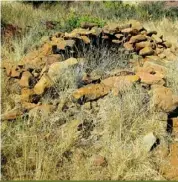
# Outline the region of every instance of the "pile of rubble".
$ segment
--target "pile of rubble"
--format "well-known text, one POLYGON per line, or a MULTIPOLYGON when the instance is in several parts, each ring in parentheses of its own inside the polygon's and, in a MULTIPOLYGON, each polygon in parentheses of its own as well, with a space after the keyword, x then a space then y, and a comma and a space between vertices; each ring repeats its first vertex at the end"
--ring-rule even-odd
MULTIPOLYGON (((116 97, 123 88, 135 84, 141 84, 152 92, 152 97, 155 109, 168 114, 178 108, 178 95, 174 95, 170 88, 166 87, 165 77, 167 69, 165 63, 176 60, 178 48, 172 45, 168 41, 164 40, 163 36, 158 36, 156 31, 147 31, 138 21, 133 21, 126 25, 113 24, 100 28, 92 23, 83 23, 80 28, 75 29, 69 33, 63 33, 59 32, 45 40, 43 45, 36 50, 28 54, 19 62, 16 65, 4 60, 1 67, 5 70, 7 76, 13 80, 13 84, 17 86, 15 92, 19 95, 21 107, 16 108, 2 115, 2 120, 13 120, 24 115, 24 113, 28 113, 32 109, 39 109, 45 112, 47 111, 51 112, 55 110, 55 105, 41 104, 40 100, 41 100, 46 92, 54 87, 56 78, 59 78, 59 73, 63 70, 86 61, 84 60, 86 59, 78 58, 78 52, 83 50, 84 47, 89 49, 91 45, 95 47, 105 46, 109 49, 113 47, 116 48, 123 48, 131 53, 135 53, 140 59, 132 64, 134 72, 125 71, 118 69, 112 71, 103 79, 99 74, 97 77, 87 74, 83 77, 84 86, 74 91, 71 96, 72 100, 81 104, 97 100, 112 92, 116 97)), ((178 156, 177 159, 173 156, 178 154, 178 144, 176 143, 173 147, 171 155, 169 157, 173 166, 178 166, 178 156)), ((172 122, 173 132, 178 139, 178 119, 177 117, 169 118, 172 122)), ((178 169, 176 169, 174 176, 169 177, 175 179, 178 175, 178 169)), ((129 63, 133 63, 132 59, 129 63)))

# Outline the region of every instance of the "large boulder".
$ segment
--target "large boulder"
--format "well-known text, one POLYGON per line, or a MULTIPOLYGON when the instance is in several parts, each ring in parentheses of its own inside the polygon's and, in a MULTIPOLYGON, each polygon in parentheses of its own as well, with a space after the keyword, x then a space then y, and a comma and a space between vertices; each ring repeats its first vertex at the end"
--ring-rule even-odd
POLYGON ((152 94, 153 92, 152 102, 154 106, 157 110, 160 110, 166 112, 170 112, 174 110, 178 107, 178 96, 174 95, 171 89, 169 88, 168 88, 161 86, 154 86, 156 87, 152 87, 152 94))

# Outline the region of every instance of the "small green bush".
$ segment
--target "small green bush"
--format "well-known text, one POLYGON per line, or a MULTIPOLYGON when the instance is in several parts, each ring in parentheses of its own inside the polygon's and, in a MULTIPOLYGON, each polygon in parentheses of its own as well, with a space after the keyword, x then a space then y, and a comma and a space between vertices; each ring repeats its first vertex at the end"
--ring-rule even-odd
POLYGON ((81 23, 83 22, 96 23, 98 26, 103 27, 105 23, 105 21, 104 21, 99 18, 93 16, 87 15, 82 15, 78 14, 71 12, 73 13, 70 13, 66 21, 65 22, 64 27, 65 31, 70 31, 75 28, 80 27, 81 23))

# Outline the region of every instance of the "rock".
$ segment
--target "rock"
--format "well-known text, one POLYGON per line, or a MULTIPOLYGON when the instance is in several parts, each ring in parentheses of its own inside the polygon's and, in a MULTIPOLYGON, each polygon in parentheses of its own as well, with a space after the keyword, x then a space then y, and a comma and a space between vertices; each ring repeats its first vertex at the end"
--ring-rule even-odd
POLYGON ((14 66, 11 68, 11 72, 10 77, 15 78, 20 78, 22 70, 18 67, 14 66))
POLYGON ((6 70, 6 75, 9 76, 10 76, 11 72, 11 70, 13 66, 11 63, 3 61, 1 67, 1 68, 6 70))
POLYGON ((175 118, 171 118, 173 123, 173 127, 176 128, 178 128, 178 117, 173 117, 175 118))
POLYGON ((140 77, 142 83, 148 84, 151 85, 155 84, 160 85, 164 85, 165 83, 165 81, 163 79, 164 76, 163 75, 159 73, 153 72, 153 74, 148 72, 140 71, 141 72, 137 72, 136 75, 140 77))
POLYGON ((43 74, 43 75, 37 83, 34 88, 34 93, 38 95, 40 95, 44 93, 48 88, 52 87, 53 84, 54 86, 54 84, 47 74, 43 74))
POLYGON ((137 43, 142 41, 146 41, 147 39, 147 37, 143 35, 135 35, 137 36, 132 36, 130 39, 129 43, 137 43))
POLYGON ((22 87, 30 87, 30 81, 33 77, 31 73, 28 71, 26 71, 22 73, 22 76, 19 82, 19 85, 22 87))
POLYGON ((154 53, 153 49, 150 47, 145 47, 139 51, 139 55, 144 56, 153 55, 154 53))
POLYGON ((24 101, 27 102, 33 102, 34 98, 34 96, 35 94, 33 89, 24 88, 22 89, 21 90, 21 101, 24 102, 24 101))
POLYGON ((75 101, 79 101, 83 99, 84 99, 85 102, 92 101, 100 98, 106 95, 110 92, 110 88, 106 86, 103 84, 91 84, 89 85, 88 85, 84 87, 80 88, 73 93, 72 96, 73 100, 75 101))
POLYGON ((174 181, 178 180, 178 143, 175 142, 170 145, 170 153, 168 157, 164 159, 166 160, 164 161, 168 161, 168 163, 162 162, 162 164, 160 168, 163 175, 167 180, 176 180, 174 181))
POLYGON ((172 44, 170 42, 166 41, 163 43, 166 47, 167 48, 171 48, 172 46, 172 44))
POLYGON ((124 83, 125 81, 125 83, 132 82, 132 83, 138 81, 139 79, 140 78, 136 75, 128 75, 126 76, 115 76, 107 78, 101 81, 102 84, 103 82, 103 84, 112 88, 113 87, 120 82, 124 83))
POLYGON ((121 40, 114 40, 116 39, 112 40, 112 43, 119 44, 119 45, 124 42, 121 40))
POLYGON ((22 106, 23 110, 27 110, 28 111, 38 106, 38 104, 31 103, 27 102, 22 102, 22 106))
POLYGON ((155 51, 157 55, 158 55, 162 53, 163 53, 164 49, 163 48, 159 48, 157 47, 155 51))
POLYGON ((132 24, 131 25, 132 28, 137 30, 140 31, 144 29, 142 25, 139 21, 135 20, 131 20, 128 22, 132 24))
POLYGON ((51 65, 50 66, 48 71, 48 75, 53 81, 59 78, 59 76, 62 70, 63 70, 78 63, 78 60, 75 58, 70 58, 62 62, 56 62, 51 65))
POLYGON ((127 29, 123 29, 122 28, 121 33, 126 34, 137 35, 139 31, 137 29, 129 28, 125 28, 127 29))
POLYGON ((8 112, 1 115, 1 119, 2 121, 7 120, 14 120, 22 116, 23 114, 23 112, 18 108, 14 108, 16 109, 13 109, 9 111, 8 112))
POLYGON ((161 86, 157 87, 152 87, 152 91, 153 95, 152 100, 154 107, 158 110, 160 110, 164 112, 170 112, 174 110, 178 107, 178 96, 173 95, 173 93, 170 88, 162 87, 164 86, 161 86))
POLYGON ((157 35, 153 34, 152 36, 153 40, 157 43, 162 43, 164 41, 157 35))
POLYGON ((86 36, 81 36, 80 38, 82 39, 85 44, 89 44, 90 43, 90 39, 86 36))
POLYGON ((144 70, 151 73, 152 72, 158 72, 164 75, 166 74, 167 70, 167 68, 162 64, 160 64, 162 63, 157 61, 157 63, 155 59, 154 61, 148 61, 144 63, 143 68, 144 70))
POLYGON ((115 38, 116 36, 119 40, 120 39, 125 35, 121 34, 115 34, 115 38))
POLYGON ((115 76, 107 78, 101 81, 101 83, 108 87, 112 90, 114 95, 118 95, 119 91, 121 91, 128 88, 135 82, 139 80, 139 77, 135 75, 129 75, 125 76, 115 76))
POLYGON ((157 139, 154 135, 153 132, 152 132, 148 133, 148 134, 144 136, 143 140, 144 150, 148 152, 152 149, 153 145, 155 144, 157 139))
POLYGON ((153 31, 155 30, 151 31, 153 30, 147 32, 147 36, 152 36, 154 33, 156 36, 157 32, 158 31, 153 31))
POLYGON ((50 54, 52 55, 45 56, 43 59, 47 66, 49 66, 54 63, 57 62, 58 62, 62 61, 62 56, 59 54, 50 54))
POLYGON ((90 110, 91 108, 91 103, 90 102, 86 102, 83 106, 84 109, 86 110, 90 110))
POLYGON ((107 163, 105 157, 101 156, 102 155, 98 155, 94 157, 93 164, 96 166, 102 166, 103 167, 107 165, 107 163))
POLYGON ((107 34, 110 34, 119 33, 120 29, 119 25, 116 23, 111 23, 109 24, 104 26, 103 28, 103 32, 107 34))
POLYGON ((176 141, 178 141, 178 117, 174 117, 176 118, 171 118, 172 122, 173 132, 173 136, 176 141))
POLYGON ((136 49, 137 51, 146 47, 152 47, 152 46, 151 42, 147 41, 141 41, 143 42, 136 43, 135 47, 136 45, 136 49))
POLYGON ((134 50, 133 45, 128 42, 125 42, 123 45, 125 49, 129 51, 133 51, 134 50))

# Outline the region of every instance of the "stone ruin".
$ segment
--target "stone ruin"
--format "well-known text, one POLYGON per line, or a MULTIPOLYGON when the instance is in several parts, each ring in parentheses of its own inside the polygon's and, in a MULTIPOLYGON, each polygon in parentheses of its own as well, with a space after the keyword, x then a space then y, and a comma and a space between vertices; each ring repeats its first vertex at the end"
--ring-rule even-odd
MULTIPOLYGON (((80 104, 95 101, 111 93, 117 96, 122 89, 123 86, 129 86, 135 84, 140 84, 152 91, 155 109, 165 113, 174 133, 178 138, 178 114, 176 110, 178 107, 178 95, 174 95, 171 89, 166 87, 165 77, 166 73, 166 68, 165 64, 177 59, 178 47, 176 47, 166 40, 165 40, 163 36, 158 36, 156 31, 147 31, 138 21, 133 21, 127 25, 113 24, 107 25, 101 28, 92 23, 83 23, 80 28, 75 29, 69 33, 58 32, 44 41, 43 45, 36 50, 27 54, 23 59, 16 64, 6 61, 2 61, 2 69, 4 69, 6 74, 11 80, 13 84, 17 85, 16 90, 11 91, 19 94, 20 100, 20 107, 16 107, 12 110, 6 113, 2 114, 2 120, 14 120, 28 113, 31 109, 38 108, 45 112, 46 110, 51 112, 55 110, 55 106, 48 104, 41 104, 40 100, 48 90, 54 87, 56 78, 58 78, 58 74, 63 70, 86 61, 82 58, 80 58, 78 53, 83 51, 83 48, 90 49, 91 46, 96 47, 100 47, 104 46, 108 49, 113 49, 116 53, 120 47, 130 54, 137 55, 137 60, 132 59, 128 62, 133 68, 133 72, 117 69, 112 71, 107 75, 104 78, 99 75, 95 77, 87 73, 82 79, 83 85, 71 94, 72 101, 80 104), (172 118, 168 117, 172 111, 176 111, 177 115, 172 118)), ((172 155, 174 159, 170 158, 172 165, 178 165, 178 156, 176 160, 175 156, 178 151, 178 144, 172 146, 172 155)), ((175 169, 175 177, 178 173, 178 169, 175 169)))

